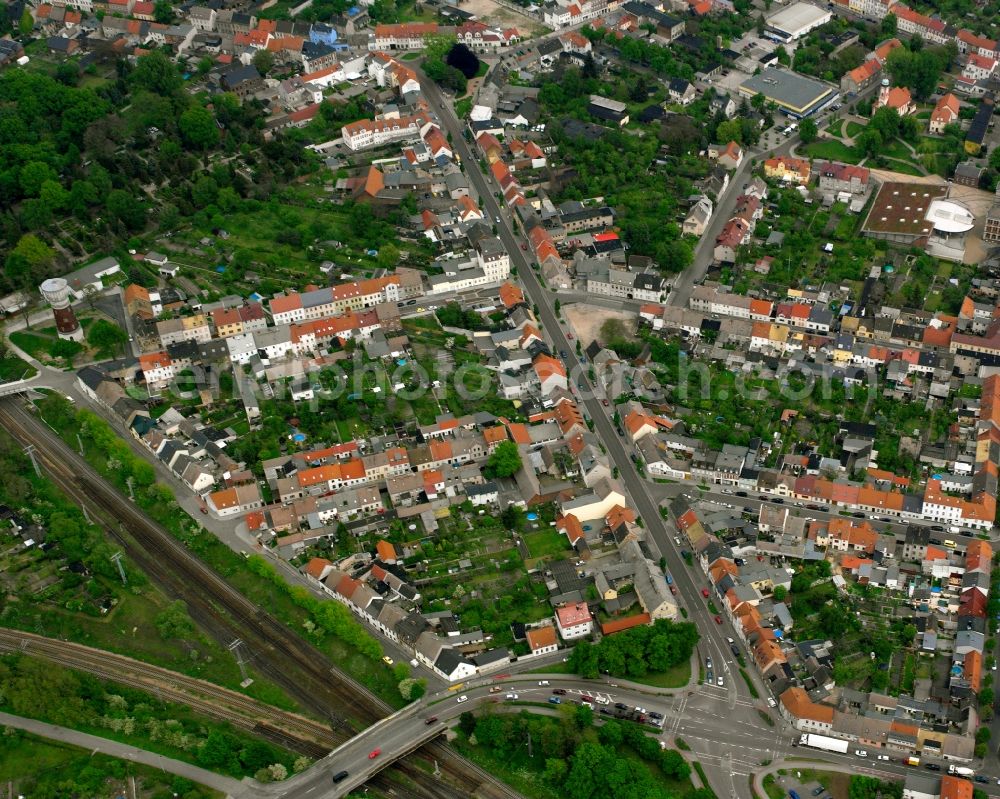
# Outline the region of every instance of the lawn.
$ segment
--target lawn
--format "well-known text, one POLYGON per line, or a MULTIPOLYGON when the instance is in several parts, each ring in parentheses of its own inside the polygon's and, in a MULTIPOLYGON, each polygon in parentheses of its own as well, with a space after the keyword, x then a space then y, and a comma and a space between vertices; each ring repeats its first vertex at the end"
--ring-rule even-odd
POLYGON ((830 122, 826 129, 829 134, 838 138, 842 137, 842 127, 844 120, 837 118, 830 122))
POLYGON ((918 176, 923 176, 924 172, 910 161, 891 158, 886 158, 887 165, 890 170, 907 175, 918 176))
POLYGON ((631 680, 631 681, 642 684, 662 688, 683 688, 688 684, 691 675, 690 666, 690 659, 664 672, 658 673, 648 674, 644 677, 631 680))
POLYGON ((853 121, 848 121, 846 127, 846 135, 851 138, 854 138, 859 135, 865 130, 865 126, 853 121))
POLYGON ((814 158, 823 158, 853 164, 857 164, 861 159, 856 151, 852 148, 839 141, 817 141, 805 146, 805 152, 810 156, 814 158))
POLYGON ((912 161, 913 156, 909 148, 897 138, 885 144, 880 153, 887 157, 902 160, 912 161))
POLYGON ((0 383, 12 382, 33 377, 37 374, 36 368, 13 354, 8 354, 7 357, 0 359, 0 383))
POLYGON ((460 119, 465 119, 470 114, 473 105, 473 101, 471 97, 466 97, 455 102, 455 110, 456 116, 460 119))
POLYGON ((532 558, 556 559, 566 554, 569 548, 567 538, 552 528, 526 533, 523 537, 532 558))
POLYGON ((40 360, 44 360, 55 341, 53 337, 44 336, 37 333, 19 330, 11 332, 8 337, 16 346, 32 357, 40 360))

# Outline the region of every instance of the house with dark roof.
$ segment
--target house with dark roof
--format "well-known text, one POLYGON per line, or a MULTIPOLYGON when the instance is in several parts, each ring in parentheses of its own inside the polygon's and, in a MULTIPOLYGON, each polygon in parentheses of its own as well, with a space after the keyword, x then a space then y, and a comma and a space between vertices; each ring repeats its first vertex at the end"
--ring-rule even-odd
POLYGON ((221 85, 224 90, 235 93, 241 100, 247 98, 263 87, 263 80, 256 67, 252 65, 240 66, 229 69, 221 75, 221 85))

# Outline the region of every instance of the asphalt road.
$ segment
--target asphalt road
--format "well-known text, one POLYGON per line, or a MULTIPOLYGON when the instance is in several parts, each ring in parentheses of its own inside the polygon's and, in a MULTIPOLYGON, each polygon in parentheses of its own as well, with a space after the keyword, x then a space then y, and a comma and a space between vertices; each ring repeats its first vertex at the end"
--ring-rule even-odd
MULTIPOLYGON (((647 484, 638 474, 627 449, 586 377, 586 368, 581 365, 552 306, 557 295, 541 287, 525 251, 521 250, 523 239, 516 235, 506 208, 500 206, 494 195, 494 187, 477 168, 471 168, 477 161, 463 134, 463 127, 436 85, 421 74, 421 89, 450 136, 452 146, 468 167, 466 171, 489 218, 500 219, 497 230, 526 293, 538 308, 538 317, 556 352, 566 352, 564 359, 579 403, 594 422, 596 432, 604 444, 611 459, 618 466, 621 479, 655 546, 666 560, 681 597, 686 601, 690 621, 696 625, 700 634, 702 654, 712 656, 717 671, 735 676, 737 665, 725 638, 734 634, 726 622, 717 625, 699 591, 708 584, 686 567, 672 539, 676 533, 668 531, 647 491, 647 484)), ((740 679, 726 679, 727 705, 734 708, 741 695, 749 696, 747 688, 740 679)))

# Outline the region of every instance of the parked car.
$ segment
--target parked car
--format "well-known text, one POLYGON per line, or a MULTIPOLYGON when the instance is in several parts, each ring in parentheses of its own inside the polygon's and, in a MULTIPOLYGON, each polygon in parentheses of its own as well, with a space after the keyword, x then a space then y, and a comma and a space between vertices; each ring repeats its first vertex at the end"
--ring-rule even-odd
POLYGON ((722 621, 721 616, 717 615, 714 618, 716 624, 721 625, 722 621))

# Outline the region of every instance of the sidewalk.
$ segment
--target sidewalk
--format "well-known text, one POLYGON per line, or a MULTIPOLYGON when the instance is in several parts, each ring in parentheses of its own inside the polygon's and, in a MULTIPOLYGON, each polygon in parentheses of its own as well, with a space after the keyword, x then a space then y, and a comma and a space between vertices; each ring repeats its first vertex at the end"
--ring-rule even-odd
POLYGON ((255 796, 257 792, 254 781, 241 782, 183 762, 125 744, 63 727, 0 712, 0 724, 19 729, 50 739, 78 746, 91 751, 142 764, 189 779, 232 797, 255 796))

